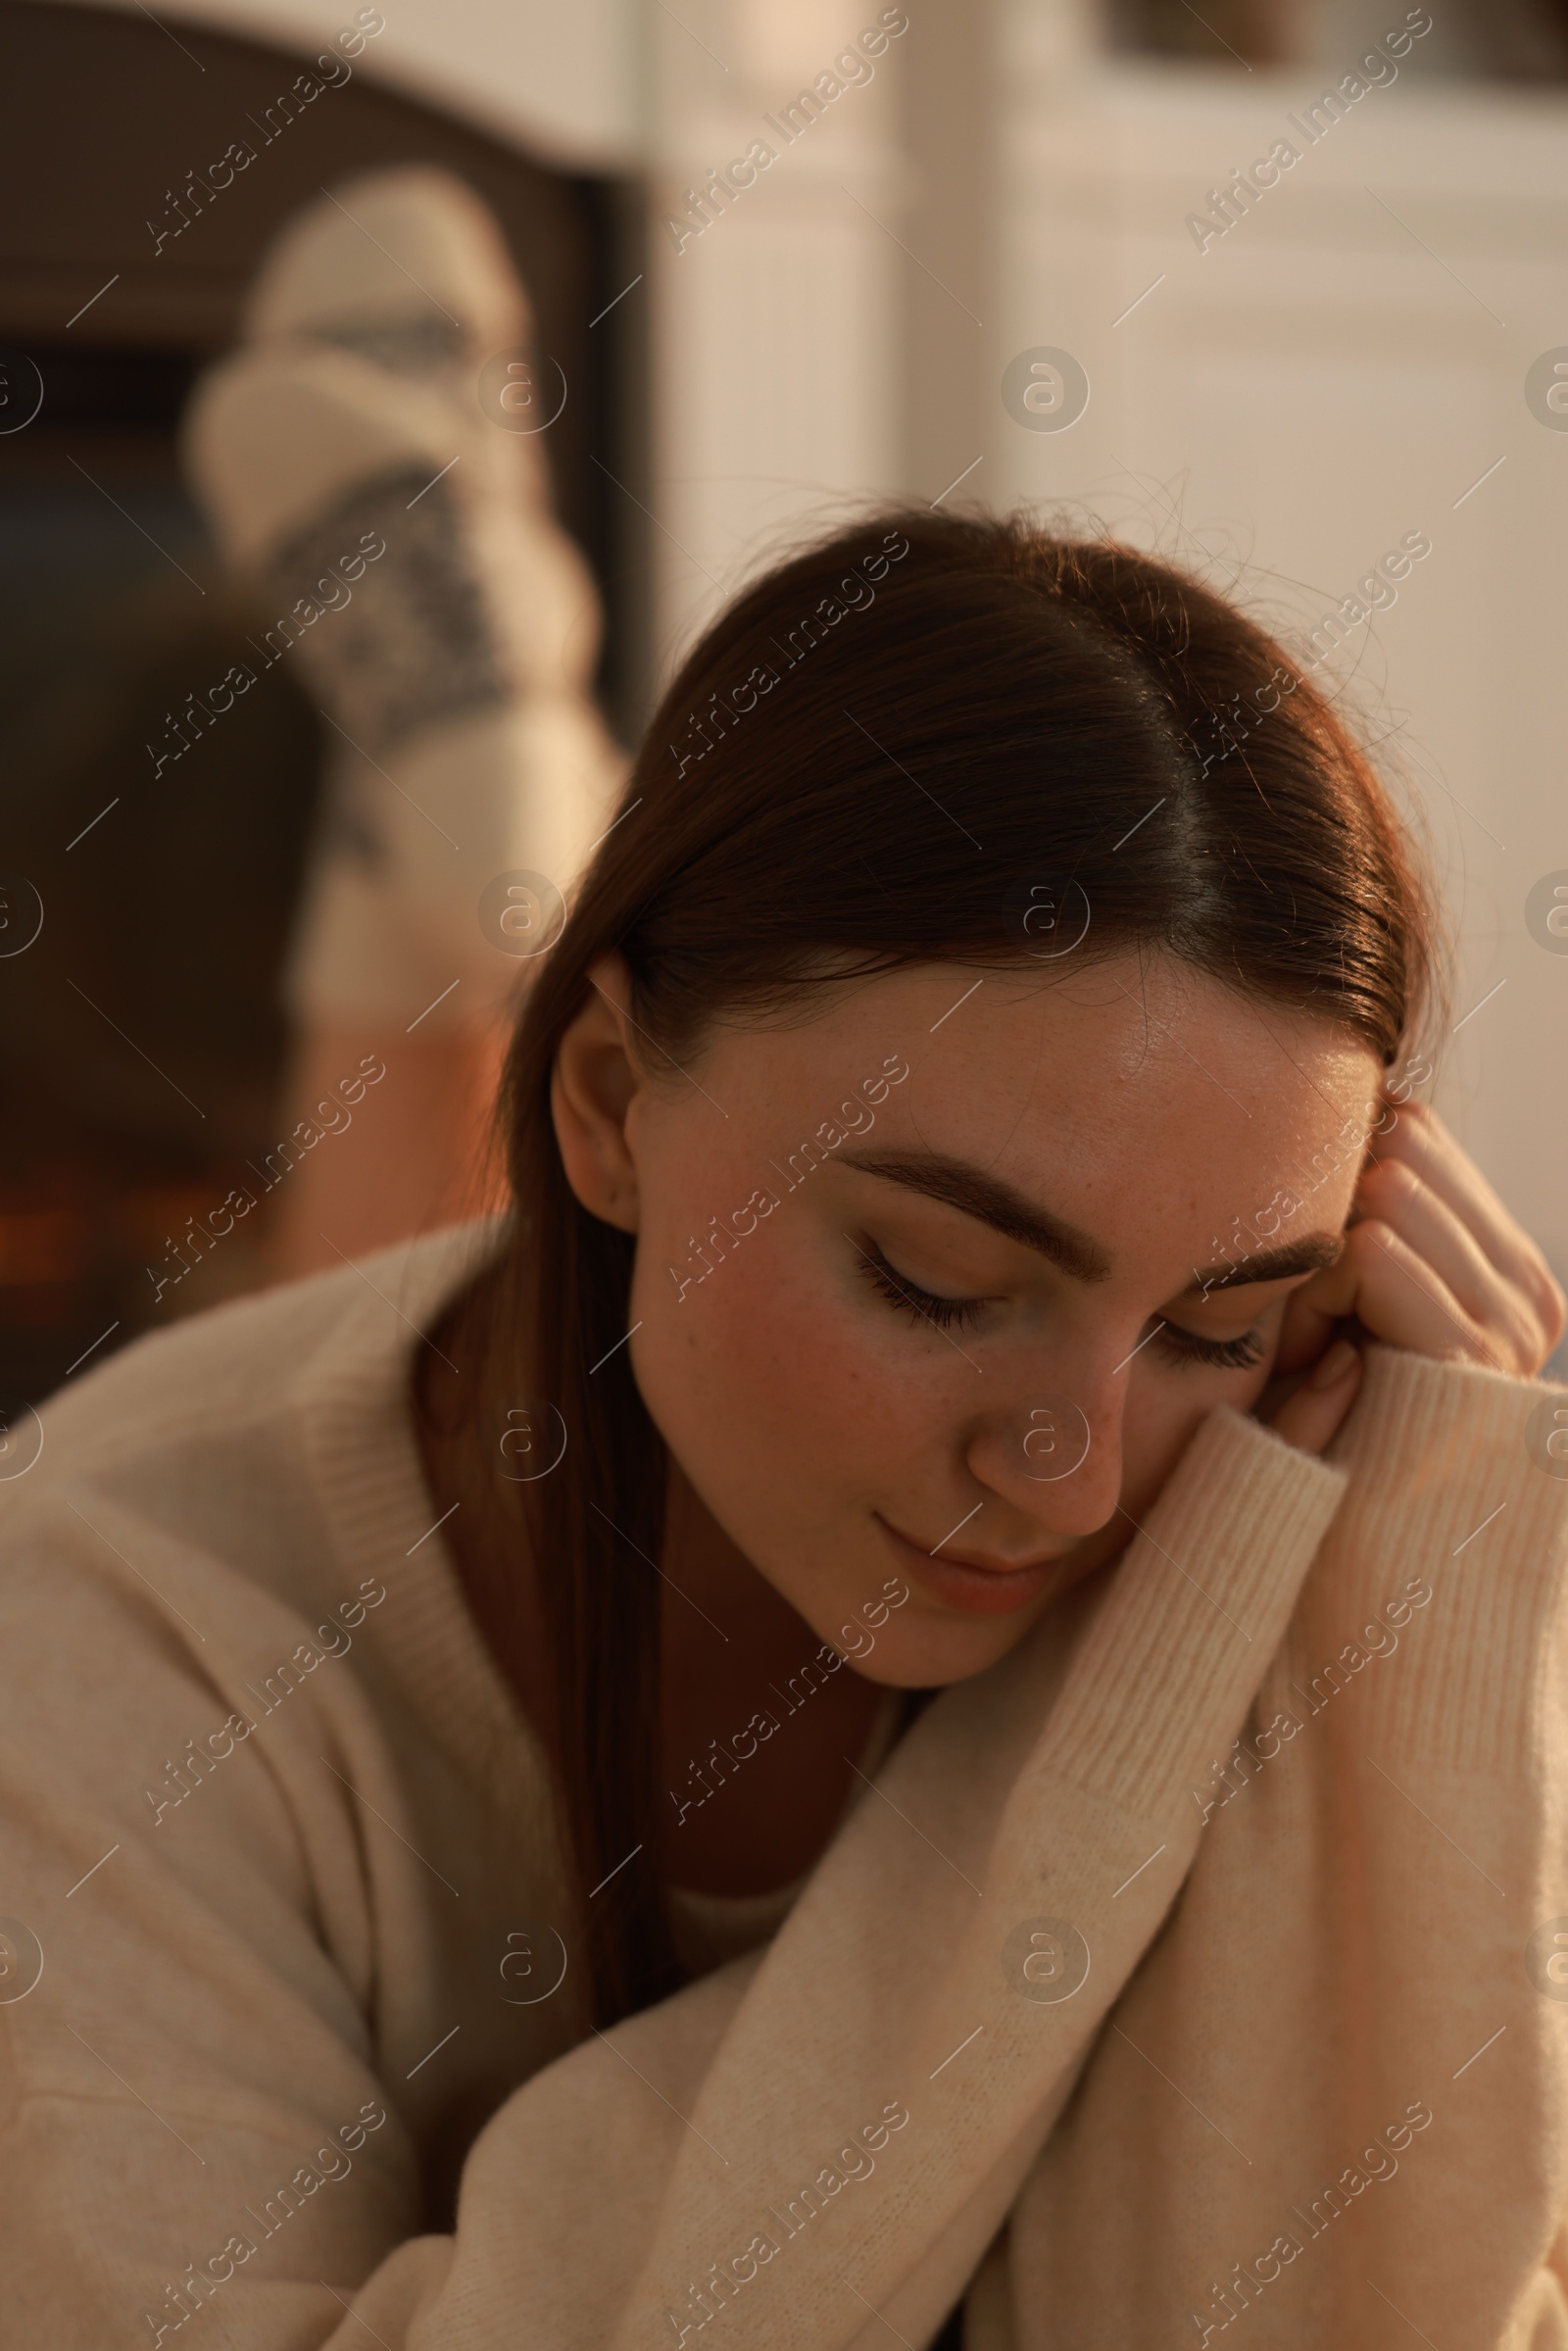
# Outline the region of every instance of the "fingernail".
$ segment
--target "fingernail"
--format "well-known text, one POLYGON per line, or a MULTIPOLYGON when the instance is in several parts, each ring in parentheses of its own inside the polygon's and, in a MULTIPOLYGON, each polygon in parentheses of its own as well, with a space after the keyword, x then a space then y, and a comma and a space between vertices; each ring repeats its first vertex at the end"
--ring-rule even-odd
POLYGON ((1307 1383, 1308 1388, 1315 1392, 1325 1391, 1339 1382, 1358 1359, 1358 1350, 1349 1341, 1342 1339, 1334 1344, 1326 1352, 1313 1371, 1307 1383))

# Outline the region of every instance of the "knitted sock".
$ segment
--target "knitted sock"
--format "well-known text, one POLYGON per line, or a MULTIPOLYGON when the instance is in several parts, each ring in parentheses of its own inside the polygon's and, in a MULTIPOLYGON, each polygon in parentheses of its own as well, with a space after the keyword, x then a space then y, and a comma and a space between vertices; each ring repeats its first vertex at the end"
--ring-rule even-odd
POLYGON ((504 429, 481 408, 476 383, 485 361, 527 342, 528 308, 492 219, 472 193, 439 170, 417 167, 368 174, 307 210, 280 236, 251 292, 240 349, 200 382, 186 419, 186 462, 227 560, 279 615, 256 646, 259 664, 288 659, 333 733, 323 806, 285 986, 297 1019, 407 1024, 440 996, 423 1034, 493 1014, 515 997, 523 925, 495 926, 493 882, 528 871, 565 894, 612 810, 624 766, 588 695, 601 631, 597 595, 583 560, 553 518, 540 438, 504 429))

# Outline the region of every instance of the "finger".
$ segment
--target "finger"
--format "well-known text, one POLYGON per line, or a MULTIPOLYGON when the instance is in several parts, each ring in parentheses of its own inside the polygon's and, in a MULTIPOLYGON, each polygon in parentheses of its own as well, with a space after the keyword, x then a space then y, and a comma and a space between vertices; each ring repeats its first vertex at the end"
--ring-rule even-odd
POLYGON ((1540 1319, 1529 1294, 1497 1267, 1459 1213, 1405 1160, 1389 1158, 1364 1173, 1355 1198, 1359 1212, 1390 1225, 1440 1277, 1451 1296, 1480 1329, 1496 1331, 1519 1356, 1535 1351, 1541 1336, 1540 1319))
POLYGON ((1308 1453, 1321 1453, 1343 1423, 1358 1391, 1364 1366, 1363 1354, 1347 1340, 1332 1346, 1306 1381, 1292 1394, 1267 1424, 1285 1442, 1308 1453))
POLYGON ((1568 1324, 1568 1298, 1534 1238, 1512 1217, 1470 1157, 1431 1108, 1417 1104, 1410 1108, 1363 1172, 1363 1180, 1388 1159, 1409 1168, 1459 1219, 1488 1259, 1521 1296, 1535 1318, 1539 1337, 1520 1352, 1523 1369, 1534 1374, 1555 1347, 1568 1324))
POLYGON ((1400 1109, 1394 1129, 1374 1138, 1371 1164, 1393 1159, 1408 1165, 1469 1228, 1494 1265, 1523 1281, 1543 1262, 1533 1241, 1512 1216, 1471 1157, 1429 1104, 1409 1104, 1400 1109))
POLYGON ((1356 1314, 1375 1339, 1440 1360, 1470 1360, 1503 1371, 1511 1369, 1500 1338, 1479 1328, 1439 1275, 1391 1225, 1370 1217, 1350 1229, 1340 1264, 1319 1277, 1337 1297, 1349 1296, 1340 1312, 1356 1314))
POLYGON ((1369 1217, 1348 1231, 1344 1251, 1335 1265, 1316 1274, 1291 1299, 1287 1317, 1297 1360, 1314 1333, 1320 1347, 1327 1343, 1334 1322, 1355 1316, 1375 1339, 1442 1359, 1495 1360, 1484 1338, 1443 1283, 1391 1226, 1369 1217))
POLYGON ((1342 1319, 1340 1310, 1320 1298, 1319 1285, 1327 1277, 1320 1274, 1291 1294, 1286 1302, 1274 1366, 1276 1375, 1288 1375, 1316 1362, 1334 1339, 1336 1323, 1342 1319))

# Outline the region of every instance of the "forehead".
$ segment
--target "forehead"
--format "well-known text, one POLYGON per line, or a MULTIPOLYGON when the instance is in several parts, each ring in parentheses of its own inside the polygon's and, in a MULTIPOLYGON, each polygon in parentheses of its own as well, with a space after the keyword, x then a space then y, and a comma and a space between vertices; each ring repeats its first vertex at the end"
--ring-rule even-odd
MULTIPOLYGON (((733 1088, 750 1062, 741 1114, 813 1131, 890 1061, 909 1069, 877 1105, 877 1120, 916 1144, 981 1165, 1094 1231, 1132 1218, 1152 1228, 1174 1214, 1248 1216, 1349 1120, 1365 1125, 1381 1070, 1370 1048, 1324 1021, 1246 998, 1164 955, 1118 956, 1051 976, 929 963, 848 986, 805 1023, 730 1035, 720 1053, 733 1088)), ((1324 1185, 1324 1211, 1348 1202, 1353 1168, 1342 1186, 1324 1185)))

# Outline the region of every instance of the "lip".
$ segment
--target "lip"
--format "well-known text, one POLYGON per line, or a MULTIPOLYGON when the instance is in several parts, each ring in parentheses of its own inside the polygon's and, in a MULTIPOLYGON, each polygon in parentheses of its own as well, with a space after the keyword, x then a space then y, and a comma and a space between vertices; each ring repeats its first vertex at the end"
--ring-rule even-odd
POLYGON ((1017 1567, 934 1556, 893 1528, 880 1514, 873 1513, 877 1526, 905 1574, 914 1578, 931 1595, 950 1607, 971 1614, 1009 1614, 1027 1605, 1045 1590, 1061 1562, 1060 1553, 1017 1567))

